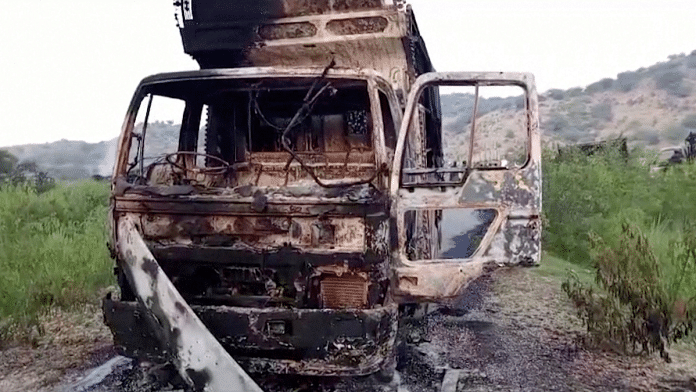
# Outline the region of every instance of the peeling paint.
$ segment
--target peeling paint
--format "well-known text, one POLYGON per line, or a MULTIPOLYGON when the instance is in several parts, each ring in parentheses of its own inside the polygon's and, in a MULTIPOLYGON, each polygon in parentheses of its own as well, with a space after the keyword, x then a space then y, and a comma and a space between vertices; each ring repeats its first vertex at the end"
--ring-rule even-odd
MULTIPOLYGON (((398 323, 398 303, 441 300, 458 294, 472 280, 496 265, 538 263, 540 255, 541 170, 536 95, 531 75, 496 73, 456 74, 426 74, 416 81, 403 122, 394 82, 405 92, 411 87, 381 77, 374 66, 367 70, 272 67, 199 71, 156 76, 144 80, 136 93, 124 126, 114 177, 110 221, 116 262, 139 301, 104 300, 105 317, 121 350, 130 355, 173 361, 184 379, 198 390, 255 390, 242 371, 314 375, 364 375, 376 372, 391 360, 398 323), (417 90, 429 82, 462 82, 521 85, 527 92, 529 161, 521 168, 469 168, 458 174, 462 181, 434 187, 405 187, 401 182, 402 159, 417 90), (139 104, 148 94, 180 97, 187 102, 187 112, 212 107, 206 128, 206 154, 196 152, 204 143, 185 145, 187 140, 196 140, 201 127, 181 128, 179 147, 137 174, 139 157, 130 155, 139 104), (491 217, 477 238, 478 248, 464 259, 409 259, 406 248, 410 236, 421 254, 438 255, 443 210, 455 209, 486 210, 491 217), (328 92, 296 130, 290 127, 296 108, 305 105, 316 83, 328 92), (298 154, 287 153, 274 138, 287 135, 298 154), (224 166, 196 166, 214 156, 224 166), (388 131, 399 137, 395 148, 386 144, 388 131), (221 123, 230 127, 225 135, 215 139, 221 123), (343 98, 332 101, 329 92, 343 98)), ((418 140, 418 155, 424 157, 438 135, 433 130, 418 140)), ((384 26, 381 20, 377 24, 343 26, 342 34, 384 26)), ((381 34, 391 34, 400 20, 389 17, 381 34)), ((271 45, 249 55, 273 56, 271 45)), ((290 28, 278 41, 297 39, 290 28)), ((365 18, 384 15, 365 9, 365 18)))
MULTIPOLYGON (((398 239, 392 246, 392 255, 395 266, 395 297, 402 301, 435 301, 458 295, 467 284, 488 269, 500 265, 531 265, 539 262, 541 254, 541 158, 537 96, 532 74, 485 72, 481 73, 452 73, 430 74, 419 78, 411 91, 395 154, 395 163, 391 178, 392 220, 396 222, 398 239), (528 155, 527 163, 521 167, 482 168, 474 167, 462 172, 465 177, 462 185, 457 182, 402 182, 401 173, 410 158, 406 154, 406 146, 413 139, 409 135, 418 119, 415 106, 419 94, 431 85, 520 86, 526 93, 526 107, 528 155), (442 246, 442 214, 447 209, 472 210, 495 210, 496 215, 471 256, 458 259, 443 259, 436 250, 442 246), (421 235, 432 241, 428 246, 434 250, 426 250, 423 260, 410 260, 412 238, 421 235)), ((442 173, 449 176, 454 169, 434 168, 420 170, 424 173, 442 173)), ((420 172, 409 169, 406 176, 420 172)), ((415 245, 422 249, 427 245, 415 245)))

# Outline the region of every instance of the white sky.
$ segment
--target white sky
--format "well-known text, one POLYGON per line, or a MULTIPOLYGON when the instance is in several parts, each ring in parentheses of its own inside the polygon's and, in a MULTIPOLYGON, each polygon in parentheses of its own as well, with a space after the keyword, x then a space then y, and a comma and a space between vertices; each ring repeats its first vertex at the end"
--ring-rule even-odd
MULTIPOLYGON (((184 53, 174 21, 172 0, 122 0, 109 2, 92 0, 3 0, 0 16, 0 146, 47 142, 63 139, 97 142, 117 136, 133 91, 141 78, 154 73, 198 68, 184 53)), ((410 0, 435 67, 440 71, 527 71, 535 73, 540 93, 551 88, 583 87, 599 79, 666 60, 669 54, 689 53, 696 48, 696 3, 691 0, 410 0)))

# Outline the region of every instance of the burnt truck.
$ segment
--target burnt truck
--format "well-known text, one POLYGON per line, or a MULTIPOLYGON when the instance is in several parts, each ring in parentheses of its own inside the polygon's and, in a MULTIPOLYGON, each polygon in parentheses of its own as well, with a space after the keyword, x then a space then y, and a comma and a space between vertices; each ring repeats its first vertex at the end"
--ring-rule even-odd
MULTIPOLYGON (((119 137, 109 215, 110 245, 121 295, 104 299, 104 317, 120 350, 128 356, 173 362, 186 380, 199 389, 210 387, 213 378, 243 369, 251 373, 322 375, 362 375, 393 370, 400 305, 454 298, 472 281, 490 267, 540 262, 541 159, 534 77, 524 73, 435 73, 409 6, 387 0, 341 1, 255 1, 191 0, 174 3, 185 50, 199 62, 201 70, 154 75, 143 80, 133 96, 119 137), (491 110, 486 91, 516 91, 516 103, 491 110), (441 113, 445 98, 452 113, 441 113)), ((230 389, 229 379, 216 390, 230 389)))

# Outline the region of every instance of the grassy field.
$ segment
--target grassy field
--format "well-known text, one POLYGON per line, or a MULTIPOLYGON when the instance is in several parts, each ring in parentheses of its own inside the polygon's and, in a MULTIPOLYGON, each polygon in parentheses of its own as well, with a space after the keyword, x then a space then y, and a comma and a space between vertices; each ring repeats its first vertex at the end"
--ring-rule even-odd
POLYGON ((663 342, 677 341, 689 334, 696 323, 696 190, 696 164, 682 164, 659 170, 651 170, 653 160, 649 154, 637 152, 626 158, 610 153, 591 156, 552 157, 548 151, 544 169, 544 208, 545 222, 544 241, 545 249, 555 256, 592 271, 595 283, 582 278, 571 278, 564 283, 564 290, 575 304, 589 332, 597 341, 616 340, 629 350, 658 351, 667 359, 663 342))
MULTIPOLYGON (((627 223, 636 226, 647 238, 666 278, 672 280, 682 275, 681 265, 673 263, 680 242, 685 235, 693 232, 696 227, 696 165, 690 164, 678 165, 665 170, 651 172, 650 167, 651 156, 646 153, 635 153, 628 159, 610 154, 599 154, 591 157, 577 156, 561 160, 548 156, 544 163, 544 212, 546 223, 544 234, 544 248, 556 256, 576 264, 590 266, 591 260, 589 233, 594 233, 609 246, 617 246, 622 232, 623 225, 627 223)), ((696 280, 691 287, 685 287, 684 295, 696 296, 696 280)))
POLYGON ((3 335, 15 334, 33 326, 37 326, 38 315, 54 307, 65 308, 97 302, 100 289, 112 283, 112 266, 106 246, 105 220, 108 202, 108 184, 90 181, 69 184, 60 184, 50 191, 39 194, 25 187, 0 187, 0 335, 0 342, 3 335))

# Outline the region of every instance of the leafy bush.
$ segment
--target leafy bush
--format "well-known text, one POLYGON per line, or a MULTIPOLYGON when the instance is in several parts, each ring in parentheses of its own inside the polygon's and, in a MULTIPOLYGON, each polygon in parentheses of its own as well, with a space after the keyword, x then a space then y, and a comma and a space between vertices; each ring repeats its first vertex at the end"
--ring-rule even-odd
POLYGON ((671 70, 658 74, 656 77, 656 87, 665 90, 670 94, 679 97, 687 97, 690 93, 690 87, 683 83, 685 74, 678 70, 671 70))
POLYGON ((562 284, 562 288, 573 302, 593 344, 600 345, 608 344, 625 352, 659 353, 664 360, 671 361, 665 347, 689 335, 696 323, 696 245, 696 231, 686 231, 681 240, 670 242, 671 258, 668 263, 659 261, 647 237, 635 226, 624 223, 619 243, 614 246, 607 245, 599 236, 593 235, 591 243, 594 252, 592 264, 599 289, 581 283, 577 276, 572 276, 562 284), (664 264, 675 266, 678 274, 671 274, 663 268, 664 264))
POLYGON ((547 95, 553 99, 558 100, 563 100, 565 97, 565 93, 563 90, 557 89, 552 89, 547 92, 547 95))
POLYGON ((564 116, 557 114, 553 114, 548 121, 543 122, 542 128, 546 131, 557 133, 559 133, 570 124, 564 116))
POLYGON ((696 113, 688 115, 682 120, 682 126, 686 128, 692 129, 696 129, 696 113))
POLYGON ((599 92, 605 91, 611 89, 614 84, 614 80, 610 78, 604 78, 597 82, 592 83, 585 88, 585 92, 589 94, 593 94, 599 92))
POLYGON ((576 88, 571 88, 566 91, 565 95, 570 98, 577 97, 583 94, 583 89, 580 87, 574 87, 576 88))
POLYGON ((591 111, 593 117, 605 121, 610 121, 613 119, 612 106, 610 102, 605 101, 592 106, 591 111))
POLYGON ((589 156, 578 154, 572 156, 554 157, 552 151, 546 151, 543 182, 544 212, 547 224, 544 234, 545 248, 560 257, 575 263, 588 264, 590 259, 588 232, 593 231, 606 240, 618 238, 621 232, 621 222, 628 220, 642 227, 648 227, 658 221, 677 227, 683 226, 685 217, 696 216, 696 165, 676 166, 665 172, 650 174, 650 166, 656 157, 648 153, 635 152, 626 160, 618 151, 610 151, 589 156))
POLYGON ((4 150, 0 150, 0 176, 11 173, 18 160, 15 156, 8 152, 4 150))
POLYGON ((39 170, 38 165, 34 162, 24 162, 17 164, 17 159, 7 152, 0 150, 0 188, 5 187, 24 187, 32 189, 39 193, 45 192, 55 187, 55 180, 45 172, 39 170))
POLYGON ((686 66, 689 68, 696 68, 696 53, 694 52, 693 52, 687 57, 686 62, 686 66))
POLYGON ((625 92, 631 91, 637 86, 640 81, 640 76, 637 72, 633 72, 629 71, 630 72, 624 72, 617 75, 616 85, 618 90, 625 92))

